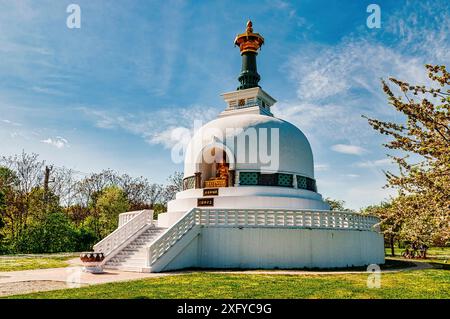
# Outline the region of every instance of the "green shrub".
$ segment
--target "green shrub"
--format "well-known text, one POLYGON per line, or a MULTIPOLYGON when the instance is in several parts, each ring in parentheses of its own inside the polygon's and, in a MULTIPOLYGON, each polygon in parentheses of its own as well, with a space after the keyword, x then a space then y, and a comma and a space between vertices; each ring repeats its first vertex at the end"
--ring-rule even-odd
POLYGON ((84 251, 91 251, 94 244, 99 241, 95 233, 92 231, 84 227, 80 227, 77 231, 77 244, 75 250, 79 252, 84 251))
POLYGON ((29 226, 21 235, 15 244, 15 248, 16 252, 25 253, 45 253, 68 252, 75 251, 78 245, 78 231, 74 228, 65 214, 58 212, 47 215, 42 222, 29 226))

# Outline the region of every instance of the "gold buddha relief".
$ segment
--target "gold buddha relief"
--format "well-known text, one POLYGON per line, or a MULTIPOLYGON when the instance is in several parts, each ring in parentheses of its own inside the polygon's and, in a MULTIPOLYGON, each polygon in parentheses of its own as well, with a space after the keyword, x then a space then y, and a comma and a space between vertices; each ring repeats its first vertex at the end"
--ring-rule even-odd
POLYGON ((224 155, 220 161, 220 162, 216 163, 216 176, 206 181, 205 182, 205 186, 206 188, 213 187, 228 187, 229 175, 229 165, 230 164, 226 163, 225 157, 226 159, 225 153, 224 155))

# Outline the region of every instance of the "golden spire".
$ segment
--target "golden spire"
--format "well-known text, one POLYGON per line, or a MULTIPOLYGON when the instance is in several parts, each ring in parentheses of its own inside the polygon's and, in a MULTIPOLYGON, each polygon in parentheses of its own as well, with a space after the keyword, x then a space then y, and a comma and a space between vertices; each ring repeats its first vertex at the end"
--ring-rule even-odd
POLYGON ((250 19, 247 23, 246 33, 253 33, 252 22, 250 19))
POLYGON ((264 38, 258 33, 253 33, 253 26, 252 21, 249 20, 247 23, 246 32, 241 34, 237 35, 234 42, 235 45, 239 46, 241 54, 241 55, 246 52, 252 52, 257 53, 258 49, 260 49, 260 48, 264 42, 264 38))

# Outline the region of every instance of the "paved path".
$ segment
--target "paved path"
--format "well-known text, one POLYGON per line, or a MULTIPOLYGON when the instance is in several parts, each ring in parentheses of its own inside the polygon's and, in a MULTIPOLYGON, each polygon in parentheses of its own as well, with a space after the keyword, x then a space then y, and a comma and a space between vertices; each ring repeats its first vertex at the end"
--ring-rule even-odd
MULTIPOLYGON (((81 263, 78 258, 69 261, 70 266, 65 268, 57 268, 4 272, 0 272, 0 297, 11 295, 68 288, 78 288, 83 286, 123 281, 135 280, 147 278, 155 278, 165 276, 192 273, 196 273, 200 271, 185 271, 162 273, 143 273, 116 271, 108 270, 102 274, 96 274, 86 273, 82 271, 81 263)), ((207 272, 233 274, 259 274, 282 275, 330 275, 367 273, 364 271, 314 271, 292 270, 234 270, 230 271, 220 270, 207 270, 207 272)), ((383 273, 432 268, 431 265, 425 262, 413 262, 418 266, 402 269, 384 270, 383 273)))

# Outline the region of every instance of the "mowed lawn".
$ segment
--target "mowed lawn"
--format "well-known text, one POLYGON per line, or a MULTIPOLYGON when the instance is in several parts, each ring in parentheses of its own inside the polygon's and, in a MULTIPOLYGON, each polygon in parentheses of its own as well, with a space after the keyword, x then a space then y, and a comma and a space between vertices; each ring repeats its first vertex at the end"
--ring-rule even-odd
MULTIPOLYGON (((430 247, 427 252, 427 258, 425 261, 434 265, 440 265, 445 268, 450 268, 450 247, 430 247)), ((395 257, 401 258, 402 254, 405 250, 404 248, 399 248, 397 245, 395 248, 395 257)), ((391 252, 390 248, 385 248, 385 252, 386 256, 391 256, 391 252)), ((404 259, 407 260, 409 259, 404 259)))
POLYGON ((29 270, 34 269, 55 268, 66 267, 69 265, 68 260, 80 255, 76 253, 65 253, 63 254, 56 254, 34 255, 16 255, 0 256, 0 272, 11 271, 29 270))
MULTIPOLYGON (((367 282, 368 274, 363 272, 358 274, 283 275, 273 274, 222 274, 202 271, 127 282, 105 284, 73 289, 67 289, 13 296, 7 298, 55 298, 59 299, 74 298, 104 298, 113 299, 126 298, 130 299, 151 298, 334 298, 450 298, 450 265, 448 261, 450 256, 450 248, 430 248, 429 255, 430 259, 424 261, 433 265, 435 269, 411 270, 381 274, 381 288, 367 288, 367 282)), ((67 260, 78 254, 55 254, 46 255, 0 256, 0 271, 6 271, 45 268, 64 267, 68 265, 67 260)), ((396 261, 388 259, 388 263, 381 269, 392 270, 400 267, 396 261)), ((396 253, 400 256, 401 250, 397 249, 396 253)), ((403 260, 404 267, 406 262, 411 260, 403 260)))
POLYGON ((68 289, 14 296, 8 298, 54 298, 58 299, 75 298, 106 298, 110 299, 129 298, 135 299, 152 298, 450 298, 450 271, 443 269, 427 269, 423 270, 412 270, 393 273, 386 273, 381 275, 381 288, 368 289, 367 284, 367 274, 280 275, 246 274, 226 274, 203 272, 167 276, 127 282, 105 284, 73 289, 68 289))
MULTIPOLYGON (((430 247, 427 251, 427 256, 430 258, 441 259, 446 260, 450 260, 450 247, 430 247)), ((405 248, 400 248, 396 245, 394 250, 396 258, 397 257, 401 257, 403 252, 405 251, 405 248)), ((385 247, 385 252, 386 256, 391 256, 391 250, 389 247, 385 247)))

